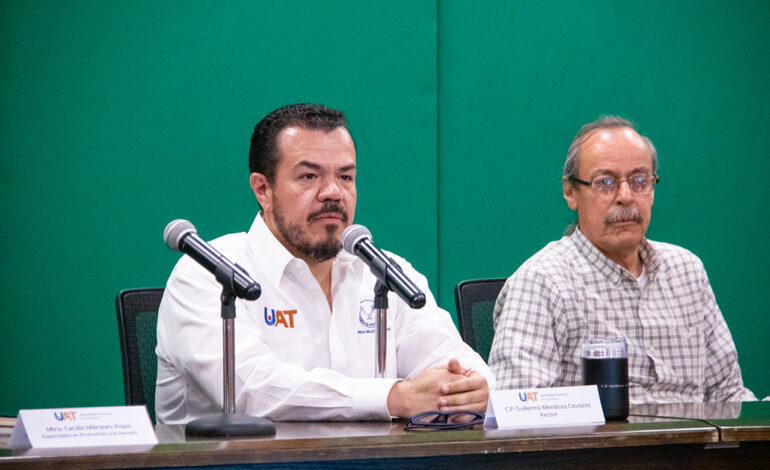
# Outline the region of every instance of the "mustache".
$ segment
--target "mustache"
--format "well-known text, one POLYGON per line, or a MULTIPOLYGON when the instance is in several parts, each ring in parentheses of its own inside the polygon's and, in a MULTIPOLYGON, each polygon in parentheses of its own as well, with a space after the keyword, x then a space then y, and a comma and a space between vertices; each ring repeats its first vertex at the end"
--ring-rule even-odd
POLYGON ((630 220, 640 224, 643 222, 642 217, 637 209, 633 207, 615 206, 604 219, 605 226, 620 221, 626 221, 630 220))
POLYGON ((320 215, 326 213, 337 213, 341 215, 343 222, 347 223, 348 219, 348 214, 344 209, 338 202, 334 201, 327 201, 322 204, 321 208, 317 210, 312 212, 308 215, 307 220, 309 222, 320 215))

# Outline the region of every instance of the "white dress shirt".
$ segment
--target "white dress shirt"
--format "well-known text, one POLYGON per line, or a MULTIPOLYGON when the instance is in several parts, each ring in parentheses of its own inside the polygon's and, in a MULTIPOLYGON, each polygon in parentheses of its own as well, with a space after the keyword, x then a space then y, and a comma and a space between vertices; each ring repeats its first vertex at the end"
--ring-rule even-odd
MULTIPOLYGON (((461 340, 449 314, 438 307, 429 290, 426 279, 401 258, 391 255, 426 294, 426 307, 414 311, 393 293, 389 294, 386 378, 375 378, 375 348, 373 290, 376 280, 364 262, 343 251, 334 259, 332 270, 332 308, 305 261, 293 257, 272 234, 259 213, 248 233, 229 234, 210 243, 231 260, 245 268, 262 287, 262 296, 256 301, 236 300, 235 339, 235 387, 237 412, 277 420, 389 420, 390 416, 386 406, 388 392, 398 379, 410 379, 427 367, 445 366, 450 358, 457 358, 463 367, 475 369, 485 376, 491 389, 494 380, 482 358, 461 340)), ((222 371, 222 324, 219 296, 222 288, 212 275, 187 256, 182 256, 170 276, 159 311, 158 322, 156 413, 159 424, 183 423, 203 415, 221 412, 223 400, 222 371)))

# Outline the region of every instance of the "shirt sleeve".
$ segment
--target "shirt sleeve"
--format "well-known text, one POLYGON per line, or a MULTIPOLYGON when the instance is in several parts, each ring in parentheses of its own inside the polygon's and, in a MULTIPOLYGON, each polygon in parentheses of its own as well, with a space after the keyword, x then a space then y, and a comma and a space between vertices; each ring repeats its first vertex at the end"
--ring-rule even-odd
POLYGON ((730 332, 716 301, 715 296, 708 280, 705 270, 701 269, 703 278, 702 283, 702 296, 706 319, 711 324, 711 328, 706 338, 706 364, 704 389, 705 393, 704 401, 753 401, 757 400, 754 394, 743 385, 741 370, 738 361, 737 352, 730 332))
POLYGON ((438 306, 429 288, 427 279, 412 268, 409 263, 399 258, 398 262, 409 276, 426 295, 426 305, 418 310, 412 309, 392 293, 389 297, 389 301, 397 306, 398 312, 396 319, 398 376, 408 380, 428 367, 445 367, 451 358, 457 359, 462 367, 472 369, 484 376, 490 389, 494 386, 495 380, 488 366, 478 353, 462 340, 450 314, 438 306))
POLYGON ((551 387, 560 375, 562 361, 553 326, 564 304, 554 285, 546 275, 525 265, 510 277, 505 284, 495 304, 494 314, 495 334, 490 353, 489 361, 491 370, 497 381, 496 388, 501 389, 530 388, 551 387))
MULTIPOLYGON (((220 411, 223 402, 222 369, 222 321, 220 315, 219 295, 221 288, 211 275, 184 257, 177 266, 169 279, 159 312, 158 325, 158 417, 165 423, 185 422, 195 417, 220 411)), ((329 369, 321 368, 307 370, 296 364, 280 361, 259 338, 259 334, 253 325, 236 317, 235 374, 236 408, 238 412, 278 420, 390 420, 386 405, 388 393, 397 379, 353 378, 329 369)))

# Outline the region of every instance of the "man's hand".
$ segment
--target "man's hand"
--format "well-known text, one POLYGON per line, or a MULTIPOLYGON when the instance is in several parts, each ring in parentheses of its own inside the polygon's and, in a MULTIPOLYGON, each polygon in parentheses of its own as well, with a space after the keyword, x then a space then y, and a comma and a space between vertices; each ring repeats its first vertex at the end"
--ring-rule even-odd
POLYGON ((387 401, 387 407, 390 414, 399 417, 408 417, 427 410, 438 410, 443 395, 441 390, 443 386, 461 377, 445 368, 427 368, 408 381, 396 382, 391 389, 387 401))
POLYGON ((387 406, 391 415, 399 417, 408 417, 424 411, 434 410, 447 411, 466 409, 481 412, 486 410, 487 400, 489 391, 486 379, 479 373, 470 369, 464 369, 456 359, 451 359, 445 367, 427 368, 410 380, 394 384, 387 398, 387 406))
POLYGON ((462 377, 449 383, 442 385, 441 391, 442 397, 439 401, 440 406, 439 411, 469 410, 483 413, 486 409, 488 400, 489 390, 486 379, 479 373, 475 370, 462 368, 458 360, 452 358, 446 367, 448 371, 462 377))

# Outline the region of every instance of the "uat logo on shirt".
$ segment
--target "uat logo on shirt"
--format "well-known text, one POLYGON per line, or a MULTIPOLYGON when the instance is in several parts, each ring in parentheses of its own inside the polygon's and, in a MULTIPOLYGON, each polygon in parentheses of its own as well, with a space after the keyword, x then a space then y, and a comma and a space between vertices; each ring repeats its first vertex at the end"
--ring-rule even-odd
POLYGON ((298 313, 296 309, 290 310, 281 310, 269 309, 265 306, 264 311, 264 315, 265 323, 269 326, 276 326, 281 325, 285 328, 294 328, 294 315, 298 313))

